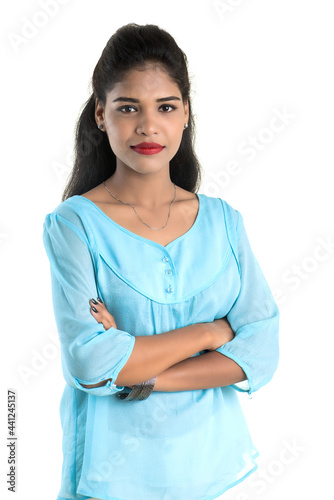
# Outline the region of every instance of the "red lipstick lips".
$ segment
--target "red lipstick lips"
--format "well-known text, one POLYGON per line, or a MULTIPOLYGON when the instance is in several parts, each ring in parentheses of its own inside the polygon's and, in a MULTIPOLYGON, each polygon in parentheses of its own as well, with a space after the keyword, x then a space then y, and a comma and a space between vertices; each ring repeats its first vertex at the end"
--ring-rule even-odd
POLYGON ((148 143, 144 142, 131 147, 131 149, 136 152, 140 154, 147 155, 152 155, 156 154, 160 152, 165 148, 159 144, 152 142, 148 143))

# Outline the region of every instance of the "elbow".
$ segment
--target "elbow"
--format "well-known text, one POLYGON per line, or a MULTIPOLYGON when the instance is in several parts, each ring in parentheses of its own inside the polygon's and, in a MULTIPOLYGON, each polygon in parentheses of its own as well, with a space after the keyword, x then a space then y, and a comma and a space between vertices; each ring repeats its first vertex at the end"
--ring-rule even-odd
POLYGON ((112 378, 105 377, 102 381, 100 376, 100 381, 94 383, 94 379, 89 377, 89 373, 79 371, 79 372, 67 367, 67 365, 63 362, 63 372, 66 383, 70 386, 74 388, 92 395, 97 396, 109 396, 118 392, 124 389, 124 387, 119 387, 114 383, 112 378))
POLYGON ((75 341, 64 353, 65 357, 65 361, 71 372, 75 377, 82 380, 85 385, 94 385, 110 379, 114 382, 120 371, 128 360, 133 350, 135 342, 135 337, 128 333, 111 327, 110 329, 100 332, 89 339, 86 338, 84 342, 75 341))
POLYGON ((89 389, 101 387, 105 386, 108 382, 112 382, 112 379, 107 379, 95 384, 89 384, 89 385, 81 383, 80 385, 85 388, 89 389))

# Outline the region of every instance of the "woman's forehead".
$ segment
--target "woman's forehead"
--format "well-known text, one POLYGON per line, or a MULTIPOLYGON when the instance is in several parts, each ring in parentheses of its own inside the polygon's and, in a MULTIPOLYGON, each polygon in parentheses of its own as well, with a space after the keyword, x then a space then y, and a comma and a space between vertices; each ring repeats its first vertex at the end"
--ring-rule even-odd
POLYGON ((167 72, 158 65, 156 64, 142 68, 129 70, 124 76, 121 81, 117 82, 108 94, 108 99, 110 102, 119 97, 130 97, 138 99, 145 99, 149 97, 155 99, 173 95, 176 96, 181 97, 181 93, 177 85, 170 77, 167 72))

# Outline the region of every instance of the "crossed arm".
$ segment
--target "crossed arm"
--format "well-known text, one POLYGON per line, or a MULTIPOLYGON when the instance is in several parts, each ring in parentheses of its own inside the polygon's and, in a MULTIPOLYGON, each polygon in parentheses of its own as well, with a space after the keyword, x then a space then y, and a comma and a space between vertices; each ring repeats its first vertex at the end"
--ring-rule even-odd
MULTIPOLYGON (((231 359, 214 350, 212 350, 198 356, 193 356, 176 363, 166 369, 156 376, 154 391, 169 392, 205 389, 230 385, 246 380, 246 375, 240 366, 231 359)), ((91 313, 98 323, 102 323, 105 329, 112 327, 117 328, 114 318, 107 310, 102 301, 94 301, 90 300, 91 313)), ((98 384, 83 386, 90 388, 96 387, 104 385, 107 381, 103 381, 98 384)), ((231 340, 234 335, 231 329, 231 340)), ((118 385, 124 385, 119 382, 118 385)))

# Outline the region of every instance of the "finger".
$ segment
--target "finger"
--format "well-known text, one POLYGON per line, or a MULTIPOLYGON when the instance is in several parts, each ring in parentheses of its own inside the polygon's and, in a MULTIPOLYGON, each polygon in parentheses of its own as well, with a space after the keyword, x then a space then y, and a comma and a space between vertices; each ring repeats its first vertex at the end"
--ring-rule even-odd
POLYGON ((95 318, 96 320, 99 315, 100 317, 100 315, 99 311, 94 307, 96 306, 91 306, 90 311, 93 315, 95 318))
POLYGON ((114 318, 113 318, 111 322, 111 326, 116 329, 117 329, 117 326, 115 321, 114 318))
POLYGON ((89 303, 92 309, 94 307, 96 311, 101 312, 103 311, 101 310, 105 309, 105 306, 102 304, 101 304, 94 299, 90 299, 89 303))
POLYGON ((98 322, 99 321, 102 319, 103 315, 103 311, 101 311, 101 309, 99 305, 92 305, 94 304, 90 302, 90 311, 98 322))
POLYGON ((101 302, 97 302, 96 300, 92 298, 89 302, 92 308, 92 306, 93 306, 101 313, 105 311, 108 312, 105 305, 101 302))
POLYGON ((101 324, 106 331, 109 327, 106 322, 101 315, 94 306, 89 310, 94 318, 98 324, 101 324))

